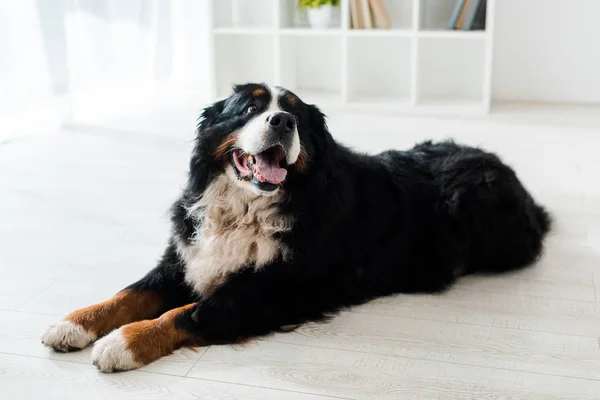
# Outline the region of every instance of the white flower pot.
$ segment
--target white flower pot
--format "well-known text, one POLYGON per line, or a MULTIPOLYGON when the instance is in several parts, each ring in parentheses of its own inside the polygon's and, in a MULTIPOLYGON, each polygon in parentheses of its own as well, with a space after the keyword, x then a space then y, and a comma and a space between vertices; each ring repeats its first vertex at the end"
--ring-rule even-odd
POLYGON ((328 4, 327 5, 323 5, 318 8, 311 8, 307 9, 307 13, 308 19, 310 26, 314 29, 325 29, 329 27, 330 22, 332 18, 332 5, 328 4))

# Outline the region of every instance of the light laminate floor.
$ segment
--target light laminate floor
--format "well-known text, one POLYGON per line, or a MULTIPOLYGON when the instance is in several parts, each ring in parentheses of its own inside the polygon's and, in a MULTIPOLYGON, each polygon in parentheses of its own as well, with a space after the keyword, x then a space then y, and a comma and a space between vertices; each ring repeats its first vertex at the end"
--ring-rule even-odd
POLYGON ((109 375, 101 374, 91 365, 90 350, 61 355, 42 348, 39 337, 44 328, 71 310, 105 299, 146 272, 156 261, 168 236, 167 209, 183 184, 196 110, 161 110, 74 128, 48 136, 30 136, 0 145, 0 399, 167 399, 456 399, 600 399, 600 128, 574 123, 507 117, 467 120, 349 116, 333 116, 329 123, 336 137, 358 149, 368 151, 411 146, 415 141, 450 137, 495 151, 514 167, 535 196, 556 215, 556 229, 548 240, 546 255, 536 267, 522 272, 493 278, 466 278, 444 295, 404 295, 382 299, 342 314, 330 324, 306 326, 294 333, 278 335, 241 347, 218 346, 180 351, 138 371, 109 375))

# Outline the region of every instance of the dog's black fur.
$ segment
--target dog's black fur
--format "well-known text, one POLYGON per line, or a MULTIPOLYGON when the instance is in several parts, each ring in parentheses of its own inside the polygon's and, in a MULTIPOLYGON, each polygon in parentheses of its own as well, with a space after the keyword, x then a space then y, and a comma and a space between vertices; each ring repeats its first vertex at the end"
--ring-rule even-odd
MULTIPOLYGON (((180 318, 179 325, 211 343, 228 343, 244 338, 268 334, 287 326, 325 319, 346 307, 366 302, 377 297, 398 293, 437 292, 449 287, 459 275, 470 273, 494 273, 518 269, 534 263, 542 251, 544 237, 550 228, 550 215, 535 202, 512 170, 494 154, 448 141, 439 143, 424 142, 406 151, 388 151, 375 155, 358 154, 336 142, 328 130, 324 116, 317 107, 299 101, 291 108, 284 96, 295 96, 288 91, 278 99, 282 108, 296 115, 301 142, 308 156, 306 171, 290 169, 284 186, 285 200, 280 203, 281 211, 294 217, 293 229, 279 238, 292 250, 291 260, 281 258, 257 271, 250 266, 232 275, 209 296, 197 298, 200 303, 193 313, 180 318)), ((186 215, 186 203, 199 197, 213 178, 222 172, 225 164, 214 161, 214 151, 230 133, 243 126, 249 118, 240 117, 252 91, 263 86, 251 84, 237 87, 234 95, 207 108, 198 129, 197 143, 191 160, 189 183, 182 197, 173 207, 172 221, 176 232, 190 241, 196 229, 195 222, 186 215)), ((159 267, 132 288, 158 289, 173 307, 197 297, 183 281, 184 264, 171 243, 159 267)))

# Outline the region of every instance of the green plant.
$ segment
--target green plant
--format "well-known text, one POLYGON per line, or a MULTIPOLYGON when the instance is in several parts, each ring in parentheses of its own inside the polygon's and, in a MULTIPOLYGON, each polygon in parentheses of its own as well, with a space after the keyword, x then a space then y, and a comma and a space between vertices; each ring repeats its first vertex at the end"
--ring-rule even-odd
POLYGON ((301 9, 314 8, 318 8, 324 5, 328 5, 337 6, 339 5, 339 0, 298 0, 299 6, 301 9))

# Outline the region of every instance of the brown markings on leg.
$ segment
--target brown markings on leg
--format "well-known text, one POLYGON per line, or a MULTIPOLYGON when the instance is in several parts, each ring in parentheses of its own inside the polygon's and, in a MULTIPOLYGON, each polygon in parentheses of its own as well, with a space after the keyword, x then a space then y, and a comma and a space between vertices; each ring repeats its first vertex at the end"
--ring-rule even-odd
POLYGON ((176 327, 175 321, 178 316, 186 312, 198 303, 193 303, 185 306, 173 309, 165 313, 156 319, 132 323, 122 327, 122 335, 127 344, 127 348, 132 354, 134 360, 145 365, 159 358, 170 354, 174 351, 182 347, 198 346, 202 344, 188 331, 176 327))
POLYGON ((129 289, 125 289, 106 301, 77 310, 68 315, 65 320, 78 324, 88 331, 93 333, 100 337, 105 335, 115 329, 132 322, 155 317, 159 314, 162 306, 162 301, 160 297, 157 293, 149 291, 138 291, 129 289))
POLYGON ((231 148, 236 143, 237 139, 237 133, 232 133, 218 146, 214 153, 215 159, 218 160, 222 159, 223 157, 231 148))

